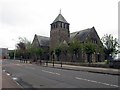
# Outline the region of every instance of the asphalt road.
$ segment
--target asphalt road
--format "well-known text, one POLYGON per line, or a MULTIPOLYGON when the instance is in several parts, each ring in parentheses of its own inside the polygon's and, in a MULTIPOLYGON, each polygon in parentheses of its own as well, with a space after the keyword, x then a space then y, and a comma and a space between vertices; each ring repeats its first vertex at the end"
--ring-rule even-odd
POLYGON ((12 79, 16 81, 24 88, 119 88, 120 86, 118 84, 118 76, 116 75, 112 75, 96 73, 86 72, 81 71, 77 71, 61 69, 46 67, 40 66, 33 64, 20 63, 19 61, 11 60, 4 60, 2 63, 2 70, 7 73, 9 73, 12 79))

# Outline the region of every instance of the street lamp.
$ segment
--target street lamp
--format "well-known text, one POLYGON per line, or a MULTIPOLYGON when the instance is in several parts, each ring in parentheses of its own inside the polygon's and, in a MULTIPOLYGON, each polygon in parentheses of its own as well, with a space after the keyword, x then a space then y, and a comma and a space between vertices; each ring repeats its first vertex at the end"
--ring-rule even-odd
POLYGON ((16 48, 14 51, 14 59, 15 61, 16 52, 16 48))
POLYGON ((52 56, 53 62, 53 68, 54 66, 54 65, 55 53, 53 53, 53 58, 52 56))
POLYGON ((97 62, 99 62, 99 55, 100 53, 98 51, 97 56, 97 62))
POLYGON ((14 55, 14 61, 16 58, 16 46, 15 44, 14 55))
MULTIPOLYGON (((16 46, 15 44, 14 55, 14 61, 16 58, 15 59, 16 54, 16 46)), ((13 38, 12 40, 16 42, 13 38)))

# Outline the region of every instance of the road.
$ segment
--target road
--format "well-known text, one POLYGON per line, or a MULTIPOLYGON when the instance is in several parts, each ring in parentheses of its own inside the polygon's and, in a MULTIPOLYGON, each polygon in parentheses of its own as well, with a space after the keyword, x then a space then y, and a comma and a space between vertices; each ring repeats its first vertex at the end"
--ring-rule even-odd
POLYGON ((16 81, 24 88, 119 88, 118 81, 118 76, 116 75, 111 75, 105 74, 95 73, 80 71, 69 70, 53 68, 49 67, 45 67, 33 64, 20 63, 19 61, 15 60, 4 60, 2 63, 2 70, 7 73, 10 74, 11 78, 16 81))

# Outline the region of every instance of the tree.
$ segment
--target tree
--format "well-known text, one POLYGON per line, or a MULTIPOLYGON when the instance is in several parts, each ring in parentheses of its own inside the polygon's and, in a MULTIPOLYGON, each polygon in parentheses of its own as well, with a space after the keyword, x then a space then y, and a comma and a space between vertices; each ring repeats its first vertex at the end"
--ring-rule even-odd
POLYGON ((14 51, 10 51, 9 54, 10 59, 13 59, 14 57, 14 51))
POLYGON ((104 51, 106 59, 110 59, 110 57, 113 57, 120 52, 118 50, 119 45, 117 39, 115 38, 110 34, 109 35, 107 34, 105 35, 101 38, 101 39, 103 43, 104 47, 104 51))
POLYGON ((96 50, 96 48, 95 44, 94 44, 91 42, 85 42, 84 45, 83 50, 86 52, 88 61, 90 63, 92 62, 91 58, 92 60, 92 55, 96 50))
POLYGON ((75 55, 76 60, 78 55, 82 50, 82 46, 83 47, 81 43, 77 40, 74 40, 70 42, 69 45, 69 51, 72 55, 72 62, 73 60, 73 56, 75 55))
POLYGON ((59 61, 59 57, 61 53, 61 51, 60 47, 56 47, 58 48, 55 48, 55 53, 57 57, 58 62, 59 61))
POLYGON ((41 55, 43 54, 43 49, 41 48, 36 48, 36 55, 38 59, 41 59, 41 55))
POLYGON ((68 47, 69 47, 66 41, 63 41, 59 46, 61 50, 62 57, 61 61, 63 58, 67 61, 67 59, 68 47))
POLYGON ((27 38, 23 37, 25 38, 19 37, 19 41, 16 46, 17 48, 17 50, 16 50, 19 57, 23 56, 21 57, 25 59, 26 59, 30 58, 30 54, 31 42, 26 39, 27 38))

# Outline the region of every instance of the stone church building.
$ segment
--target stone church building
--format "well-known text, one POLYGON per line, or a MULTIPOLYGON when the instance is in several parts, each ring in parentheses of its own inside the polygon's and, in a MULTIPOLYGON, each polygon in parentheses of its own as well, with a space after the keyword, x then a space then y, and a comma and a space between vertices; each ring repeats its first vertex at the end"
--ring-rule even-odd
MULTIPOLYGON (((62 15, 60 12, 59 14, 56 18, 50 25, 51 26, 50 31, 50 37, 48 37, 37 35, 35 34, 32 44, 34 46, 39 48, 39 47, 44 49, 45 52, 44 53, 42 57, 42 59, 47 60, 45 59, 50 59, 50 50, 54 49, 61 44, 61 43, 66 42, 67 44, 74 39, 75 39, 81 42, 82 43, 86 42, 88 40, 97 45, 100 46, 100 45, 103 46, 101 41, 94 27, 83 30, 78 31, 76 32, 70 33, 69 25, 70 27, 70 25, 62 15)), ((105 60, 103 59, 104 57, 103 53, 100 53, 99 51, 95 53, 92 56, 92 61, 95 62, 99 62, 105 60)), ((85 53, 82 53, 78 59, 78 60, 75 61, 87 62, 87 57, 85 53)), ((70 61, 71 60, 71 56, 69 55, 67 55, 68 59, 67 57, 67 61, 70 61)), ((63 55, 61 59, 65 60, 64 59, 64 57, 63 55)))

